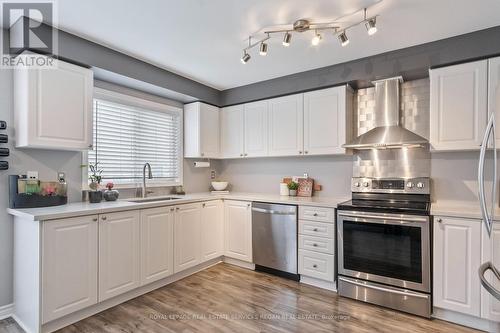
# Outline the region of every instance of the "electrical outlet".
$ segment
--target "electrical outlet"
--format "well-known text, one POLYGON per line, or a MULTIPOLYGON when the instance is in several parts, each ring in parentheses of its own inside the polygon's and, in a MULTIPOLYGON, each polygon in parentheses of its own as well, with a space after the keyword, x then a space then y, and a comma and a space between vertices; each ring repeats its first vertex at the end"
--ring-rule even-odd
POLYGON ((38 178, 38 171, 27 171, 27 179, 32 180, 37 180, 38 178))
POLYGON ((210 176, 212 180, 215 179, 216 179, 216 171, 215 170, 211 170, 211 176, 210 176))

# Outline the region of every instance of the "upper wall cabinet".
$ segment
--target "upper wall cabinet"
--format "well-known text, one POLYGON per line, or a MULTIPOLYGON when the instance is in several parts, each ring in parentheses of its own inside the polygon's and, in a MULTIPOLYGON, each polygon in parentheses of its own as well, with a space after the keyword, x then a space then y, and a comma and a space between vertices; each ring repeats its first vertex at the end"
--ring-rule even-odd
POLYGON ((268 155, 268 109, 269 103, 266 101, 261 101, 257 102, 244 104, 244 157, 260 157, 268 155))
POLYGON ((221 149, 223 158, 235 158, 244 156, 244 105, 238 105, 223 108, 221 112, 221 149))
POLYGON ((184 156, 188 158, 220 158, 219 132, 219 108, 199 102, 184 105, 184 156))
POLYGON ((274 156, 279 156, 302 155, 304 150, 303 145, 303 94, 297 94, 269 100, 269 155, 274 156))
POLYGON ((351 112, 345 112, 351 109, 353 98, 353 94, 352 90, 348 85, 343 86, 309 92, 304 94, 304 154, 311 154, 315 155, 326 154, 335 154, 344 153, 345 149, 341 147, 350 138, 351 132, 350 122, 346 119, 351 117, 351 112))
POLYGON ((85 150, 92 146, 92 124, 93 72, 89 69, 58 60, 54 60, 55 67, 51 68, 15 68, 14 73, 14 98, 16 147, 68 150, 85 150))
POLYGON ((436 69, 430 71, 430 138, 431 148, 435 150, 470 150, 479 149, 484 131, 487 123, 487 106, 488 60, 479 61, 436 69))
POLYGON ((488 59, 489 74, 488 75, 489 82, 488 80, 488 117, 491 113, 495 113, 496 119, 496 128, 497 132, 496 135, 496 147, 500 149, 500 84, 500 57, 488 59))

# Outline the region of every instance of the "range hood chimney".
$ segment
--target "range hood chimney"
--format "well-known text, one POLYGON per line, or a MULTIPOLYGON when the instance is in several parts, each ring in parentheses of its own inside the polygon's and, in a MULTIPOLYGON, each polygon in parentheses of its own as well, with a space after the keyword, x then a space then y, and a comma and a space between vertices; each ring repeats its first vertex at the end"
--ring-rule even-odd
POLYGON ((355 149, 380 149, 410 147, 421 147, 428 143, 426 139, 400 126, 399 122, 400 116, 399 88, 400 84, 403 80, 401 76, 372 82, 375 86, 375 108, 374 121, 375 127, 369 131, 359 136, 347 144, 343 145, 344 148, 355 149))

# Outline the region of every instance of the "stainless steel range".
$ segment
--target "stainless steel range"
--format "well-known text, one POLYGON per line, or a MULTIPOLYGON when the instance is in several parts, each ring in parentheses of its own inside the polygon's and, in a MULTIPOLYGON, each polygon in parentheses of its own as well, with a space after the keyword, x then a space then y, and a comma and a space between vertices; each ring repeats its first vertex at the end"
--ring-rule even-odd
POLYGON ((338 257, 338 291, 340 295, 426 317, 431 316, 431 274, 430 270, 431 260, 430 211, 430 178, 390 179, 352 178, 352 200, 339 205, 337 213, 338 257))

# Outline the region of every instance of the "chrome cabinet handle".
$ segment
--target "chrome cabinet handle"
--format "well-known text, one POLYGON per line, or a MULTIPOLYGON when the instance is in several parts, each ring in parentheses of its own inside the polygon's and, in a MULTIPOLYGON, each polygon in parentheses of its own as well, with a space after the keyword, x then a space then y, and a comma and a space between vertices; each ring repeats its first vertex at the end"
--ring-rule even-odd
POLYGON ((319 230, 316 228, 314 228, 313 231, 316 232, 319 230))
POLYGON ((178 207, 174 208, 178 211, 180 208, 178 207))
POLYGON ((315 216, 315 217, 319 215, 316 213, 314 213, 313 216, 315 216))
POLYGON ((97 220, 98 222, 98 218, 93 218, 92 221, 96 222, 97 220))
POLYGON ((108 217, 104 216, 101 218, 103 221, 107 220, 107 218, 108 217))
POLYGON ((487 125, 484 136, 482 141, 481 146, 478 169, 478 183, 479 187, 478 192, 481 211, 488 235, 491 235, 492 226, 494 218, 494 209, 496 202, 496 193, 497 167, 497 159, 495 131, 496 131, 495 124, 495 119, 494 114, 492 114, 487 125), (493 177, 492 200, 492 205, 491 212, 489 215, 487 208, 485 200, 484 177, 484 168, 485 156, 488 143, 491 134, 493 138, 493 150, 494 160, 493 177))
POLYGON ((482 286, 494 297, 498 300, 500 301, 500 291, 495 289, 487 280, 485 276, 486 271, 491 270, 494 275, 496 279, 500 280, 500 272, 495 268, 491 262, 487 262, 483 264, 482 264, 479 269, 479 275, 481 282, 482 286))
POLYGON ((315 243, 313 243, 313 247, 316 247, 319 246, 315 243))
POLYGON ((299 154, 302 154, 302 151, 299 151, 299 154))
POLYGON ((438 218, 437 221, 438 223, 442 223, 442 218, 438 218))
POLYGON ((315 264, 313 264, 313 268, 317 268, 317 265, 315 264))

